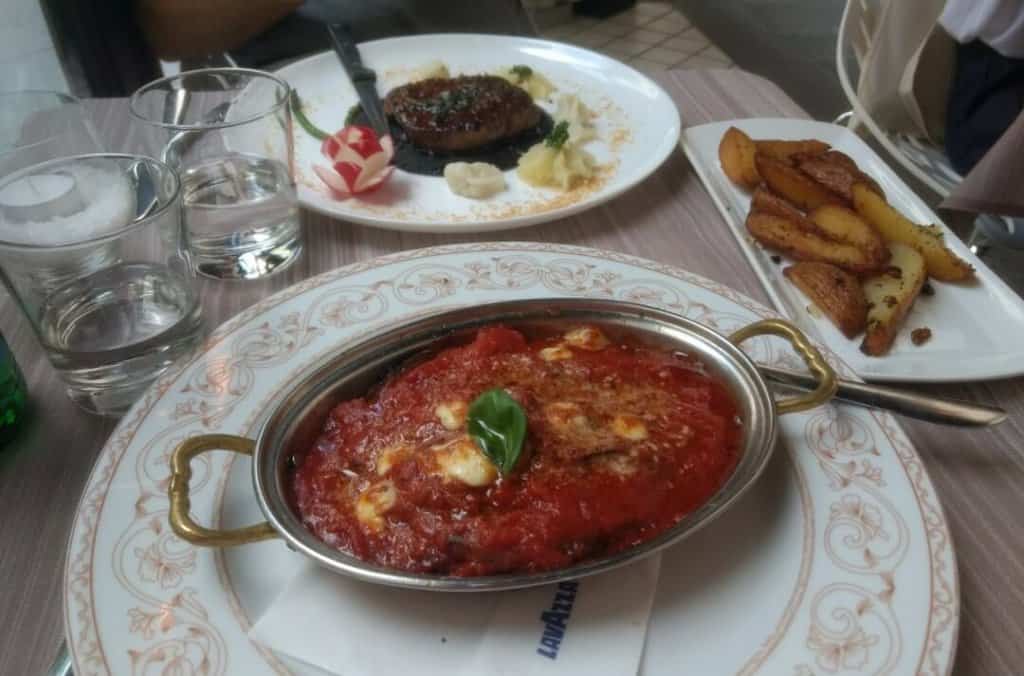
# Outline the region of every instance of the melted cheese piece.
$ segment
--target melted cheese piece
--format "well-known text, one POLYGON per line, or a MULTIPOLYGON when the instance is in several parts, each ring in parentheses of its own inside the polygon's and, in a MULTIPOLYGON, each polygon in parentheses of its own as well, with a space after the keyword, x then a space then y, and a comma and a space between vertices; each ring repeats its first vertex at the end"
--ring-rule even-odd
POLYGON ((435 458, 438 466, 445 479, 459 481, 467 485, 475 487, 485 486, 495 481, 498 476, 497 469, 483 454, 472 439, 468 436, 462 436, 446 444, 430 447, 435 454, 435 458))
POLYGON ((567 344, 573 347, 589 351, 598 351, 608 346, 609 342, 605 335, 598 328, 584 326, 573 330, 565 334, 564 339, 567 344))
POLYGON ((580 432, 590 430, 590 423, 583 414, 581 407, 577 404, 572 402, 555 402, 546 406, 544 410, 546 419, 551 426, 562 432, 580 432))
POLYGON ((635 473, 637 469, 636 459, 631 456, 621 453, 609 453, 594 457, 593 461, 594 465, 598 467, 609 471, 620 476, 628 476, 635 473))
POLYGON ((466 403, 462 401, 454 401, 440 404, 435 409, 435 414, 446 429, 451 430, 457 430, 462 428, 465 424, 468 407, 466 403))
POLYGON ((383 528, 384 524, 383 514, 393 507, 397 499, 397 490, 391 481, 387 480, 370 486, 360 494, 356 501, 355 512, 357 519, 370 530, 377 531, 383 528))
POLYGON ((378 475, 384 475, 395 465, 399 463, 410 452, 410 448, 403 444, 397 444, 385 448, 380 451, 376 460, 376 471, 378 475))
POLYGON ((560 345, 544 348, 540 350, 539 355, 541 359, 547 362, 571 359, 573 355, 572 351, 563 345, 560 345))
POLYGON ((621 438, 633 441, 640 441, 646 439, 648 435, 646 426, 642 419, 637 416, 629 414, 619 414, 613 420, 611 426, 613 432, 621 438))

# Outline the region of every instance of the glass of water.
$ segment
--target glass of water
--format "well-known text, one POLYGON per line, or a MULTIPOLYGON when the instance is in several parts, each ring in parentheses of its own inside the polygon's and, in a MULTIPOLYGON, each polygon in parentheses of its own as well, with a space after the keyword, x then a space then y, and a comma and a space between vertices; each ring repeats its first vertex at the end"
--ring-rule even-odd
POLYGON ((71 400, 91 412, 110 415, 122 414, 154 379, 198 344, 203 332, 196 274, 191 264, 181 216, 181 186, 175 171, 151 158, 112 154, 90 154, 56 159, 9 173, 0 179, 0 277, 27 316, 49 358, 64 381, 71 400))
POLYGON ((300 256, 302 241, 293 170, 293 148, 288 84, 273 75, 259 71, 234 68, 218 68, 190 71, 156 81, 142 87, 130 98, 131 113, 153 130, 164 147, 162 159, 180 173, 183 189, 184 215, 194 261, 200 273, 220 279, 257 279, 283 268, 300 256))

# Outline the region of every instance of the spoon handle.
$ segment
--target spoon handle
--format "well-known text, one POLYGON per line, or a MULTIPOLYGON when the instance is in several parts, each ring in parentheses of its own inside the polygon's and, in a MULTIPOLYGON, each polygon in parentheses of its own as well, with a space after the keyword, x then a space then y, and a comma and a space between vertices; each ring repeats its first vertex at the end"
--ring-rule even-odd
MULTIPOLYGON (((1000 408, 923 395, 909 390, 879 385, 861 383, 840 379, 834 399, 854 405, 885 410, 905 416, 941 424, 975 427, 990 426, 1003 422, 1008 414, 1000 408)), ((770 381, 789 387, 803 390, 812 389, 816 386, 814 379, 807 375, 758 364, 759 371, 770 381)))

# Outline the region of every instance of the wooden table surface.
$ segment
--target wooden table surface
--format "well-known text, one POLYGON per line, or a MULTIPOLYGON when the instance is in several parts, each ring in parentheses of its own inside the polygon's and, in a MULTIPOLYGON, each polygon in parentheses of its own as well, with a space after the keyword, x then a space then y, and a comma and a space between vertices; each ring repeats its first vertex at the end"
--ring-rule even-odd
MULTIPOLYGON (((62 639, 62 577, 66 540, 84 481, 115 422, 80 413, 69 402, 24 319, 6 294, 0 297, 3 332, 26 374, 35 416, 22 436, 0 456, 0 675, 32 676, 45 673, 62 639)), ((1022 673, 1024 662, 1024 491, 1024 378, 987 383, 917 387, 921 391, 1001 405, 1011 410, 1010 420, 995 429, 966 431, 907 421, 904 427, 924 459, 945 508, 958 554, 962 601, 962 612, 955 674, 969 676, 1022 673)), ((269 280, 249 283, 204 282, 202 298, 207 319, 213 327, 260 299, 311 275, 382 254, 445 243, 485 240, 528 240, 578 244, 619 251, 678 266, 730 286, 762 302, 770 304, 737 245, 681 151, 676 150, 663 167, 640 186, 608 204, 578 216, 540 226, 488 236, 438 236, 380 231, 304 212, 306 251, 294 266, 269 280)), ((657 75, 678 104, 684 126, 742 116, 807 116, 775 85, 739 70, 675 71, 657 75)), ((141 132, 130 124, 125 100, 99 100, 88 102, 101 133, 116 151, 154 153, 141 132)))

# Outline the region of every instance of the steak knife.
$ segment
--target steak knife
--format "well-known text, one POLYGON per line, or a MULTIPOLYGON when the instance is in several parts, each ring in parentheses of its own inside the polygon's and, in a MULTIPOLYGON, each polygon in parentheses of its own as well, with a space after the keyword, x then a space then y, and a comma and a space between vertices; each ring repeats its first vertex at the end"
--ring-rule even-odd
POLYGON ((367 67, 362 63, 360 53, 349 28, 343 24, 328 24, 327 29, 336 53, 357 93, 363 110, 370 122, 371 126, 380 138, 391 133, 376 86, 377 75, 374 70, 367 67))

